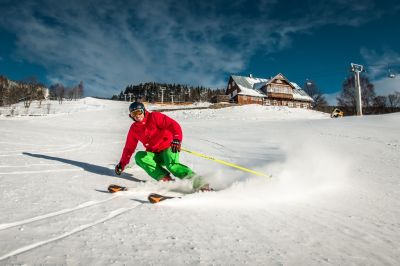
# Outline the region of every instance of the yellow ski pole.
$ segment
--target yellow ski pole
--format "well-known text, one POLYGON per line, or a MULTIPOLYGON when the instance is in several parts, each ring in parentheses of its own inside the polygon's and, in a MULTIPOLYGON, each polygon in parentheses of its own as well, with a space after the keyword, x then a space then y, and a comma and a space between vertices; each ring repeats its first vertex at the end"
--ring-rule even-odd
POLYGON ((272 176, 262 173, 256 171, 230 163, 219 159, 196 152, 185 149, 181 147, 181 150, 194 155, 210 160, 215 162, 229 166, 235 168, 260 176, 271 178, 272 176))

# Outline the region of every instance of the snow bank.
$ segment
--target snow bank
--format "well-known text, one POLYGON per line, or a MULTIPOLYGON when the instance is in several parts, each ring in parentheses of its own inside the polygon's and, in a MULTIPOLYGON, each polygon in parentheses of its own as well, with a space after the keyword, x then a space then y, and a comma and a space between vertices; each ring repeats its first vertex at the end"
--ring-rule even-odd
POLYGON ((35 116, 58 115, 75 113, 87 111, 100 110, 104 109, 106 105, 106 101, 88 97, 85 98, 71 101, 65 100, 60 103, 54 100, 36 101, 32 102, 29 108, 25 108, 23 102, 18 103, 12 105, 8 107, 0 107, 0 117, 8 117, 35 116))
POLYGON ((186 110, 181 111, 169 112, 168 114, 179 120, 194 120, 198 119, 207 120, 212 120, 214 119, 223 121, 227 120, 242 121, 279 121, 284 120, 315 119, 322 119, 331 118, 328 114, 316 111, 306 109, 292 108, 280 106, 264 106, 253 104, 255 105, 247 105, 230 107, 219 109, 186 110))

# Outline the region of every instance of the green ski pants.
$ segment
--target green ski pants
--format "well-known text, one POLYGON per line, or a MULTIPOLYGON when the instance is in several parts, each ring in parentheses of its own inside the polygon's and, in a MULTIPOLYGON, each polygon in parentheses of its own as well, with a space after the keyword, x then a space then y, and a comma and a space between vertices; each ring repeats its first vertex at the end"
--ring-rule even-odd
POLYGON ((189 167, 179 163, 179 153, 173 153, 169 147, 168 149, 164 150, 159 153, 155 153, 143 151, 138 151, 135 156, 136 164, 146 171, 152 178, 158 181, 170 173, 176 177, 180 179, 187 179, 191 180, 194 191, 197 191, 207 183, 202 177, 195 174, 189 167))
POLYGON ((152 178, 158 181, 171 172, 176 178, 183 179, 185 178, 189 179, 194 176, 193 170, 183 164, 179 163, 179 153, 173 153, 170 148, 164 150, 159 153, 155 153, 143 151, 138 151, 135 156, 136 164, 146 171, 152 178))

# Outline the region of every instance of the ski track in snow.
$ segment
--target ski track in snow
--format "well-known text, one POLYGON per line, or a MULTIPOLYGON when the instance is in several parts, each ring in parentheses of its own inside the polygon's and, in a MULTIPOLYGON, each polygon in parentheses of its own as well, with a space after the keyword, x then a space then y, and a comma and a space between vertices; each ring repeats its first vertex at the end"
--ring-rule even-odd
POLYGON ((82 225, 70 231, 56 237, 41 241, 34 243, 30 245, 24 246, 17 249, 1 256, 0 261, 4 260, 10 257, 26 252, 36 248, 50 243, 70 236, 77 233, 97 225, 98 224, 105 222, 120 215, 129 211, 143 204, 144 203, 138 203, 137 205, 127 208, 121 208, 111 212, 109 215, 103 218, 87 224, 82 225))
POLYGON ((0 174, 14 175, 17 174, 39 174, 44 173, 61 172, 70 172, 83 171, 83 169, 81 168, 77 169, 59 169, 49 170, 27 171, 23 171, 5 172, 0 172, 0 174))
MULTIPOLYGON (((43 148, 44 147, 65 147, 65 144, 43 144, 27 143, 23 143, 23 146, 28 146, 39 147, 43 148)), ((16 143, 4 142, 0 141, 0 144, 11 145, 18 146, 22 144, 20 143, 16 143)))
POLYGON ((17 165, 0 165, 0 168, 24 168, 28 167, 43 166, 60 166, 60 164, 46 164, 36 163, 38 164, 33 164, 17 165))
MULTIPOLYGON (((63 146, 62 145, 63 149, 49 149, 51 150, 42 149, 39 151, 29 151, 32 152, 37 152, 49 154, 59 153, 74 152, 85 149, 93 143, 93 138, 94 137, 90 136, 89 140, 76 144, 71 145, 67 146, 63 146)), ((25 155, 22 152, 27 152, 27 150, 25 149, 21 150, 21 153, 20 153, 0 154, 0 157, 19 156, 25 155)), ((17 151, 19 150, 15 150, 13 151, 17 151)))
POLYGON ((69 208, 54 212, 38 216, 23 220, 10 223, 0 224, 0 231, 3 230, 17 226, 18 226, 34 222, 48 218, 53 217, 64 214, 79 210, 85 208, 100 204, 114 199, 119 196, 117 195, 114 196, 104 200, 96 201, 90 201, 80 204, 79 205, 75 207, 69 208))

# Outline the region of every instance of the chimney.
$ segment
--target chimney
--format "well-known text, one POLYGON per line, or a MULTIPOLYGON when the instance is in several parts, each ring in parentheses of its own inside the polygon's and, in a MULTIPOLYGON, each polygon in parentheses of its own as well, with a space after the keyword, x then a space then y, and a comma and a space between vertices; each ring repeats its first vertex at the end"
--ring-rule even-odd
POLYGON ((250 72, 249 77, 252 78, 253 78, 253 76, 250 72))

